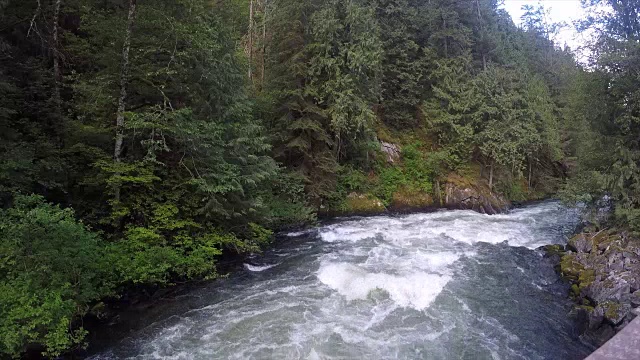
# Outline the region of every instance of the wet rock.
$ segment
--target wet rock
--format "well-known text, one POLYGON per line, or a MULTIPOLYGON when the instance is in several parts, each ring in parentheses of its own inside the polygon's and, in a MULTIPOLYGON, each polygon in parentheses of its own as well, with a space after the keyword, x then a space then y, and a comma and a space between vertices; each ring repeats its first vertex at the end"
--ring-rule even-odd
POLYGON ((619 302, 628 299, 628 295, 630 291, 630 286, 625 280, 616 276, 611 276, 602 281, 595 281, 586 288, 585 295, 597 303, 602 303, 606 301, 610 301, 619 302))
POLYGON ((452 208, 467 209, 485 213, 491 215, 498 213, 509 208, 510 203, 499 195, 492 192, 487 188, 486 189, 481 186, 466 186, 462 187, 454 183, 447 183, 445 186, 445 205, 452 208))
POLYGON ((633 307, 637 307, 640 306, 640 290, 635 290, 637 291, 633 292, 630 298, 630 302, 633 307))
POLYGON ((570 281, 577 282, 580 275, 580 273, 584 271, 584 267, 580 261, 575 253, 570 253, 563 256, 561 260, 560 265, 561 275, 570 281))
POLYGON ((592 310, 588 312, 587 319, 588 317, 588 329, 592 331, 597 330, 602 324, 604 320, 604 315, 605 311, 603 307, 601 306, 597 306, 596 308, 592 308, 592 310))
POLYGON ((625 281, 629 284, 630 292, 635 292, 640 289, 640 273, 632 271, 624 271, 617 275, 615 275, 619 277, 625 281))
POLYGON ((393 164, 400 159, 401 151, 400 153, 400 148, 398 145, 390 143, 384 142, 380 142, 381 151, 386 154, 387 160, 388 163, 393 164))
POLYGON ((581 337, 585 342, 593 344, 597 346, 601 346, 615 336, 616 332, 613 326, 609 324, 604 324, 598 328, 594 330, 585 332, 581 337))
POLYGON ((604 312, 604 319, 614 326, 622 323, 625 318, 630 314, 631 308, 628 303, 623 303, 612 301, 608 301, 603 303, 597 306, 602 308, 604 312))
POLYGON ((593 246, 593 242, 592 238, 585 234, 579 234, 568 240, 567 247, 573 251, 581 253, 588 253, 592 251, 593 246))
POLYGON ((571 283, 570 295, 579 305, 582 316, 583 339, 600 346, 636 316, 631 310, 640 305, 640 242, 633 241, 627 233, 615 233, 610 230, 601 230, 597 232, 586 232, 575 236, 568 240, 565 253, 561 255, 558 269, 562 276, 571 283))

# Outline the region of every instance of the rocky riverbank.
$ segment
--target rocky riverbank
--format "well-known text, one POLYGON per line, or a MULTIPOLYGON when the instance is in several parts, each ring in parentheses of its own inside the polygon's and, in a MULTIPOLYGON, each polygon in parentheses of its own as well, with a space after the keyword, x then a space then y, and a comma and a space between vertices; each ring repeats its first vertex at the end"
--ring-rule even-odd
POLYGON ((493 191, 482 181, 472 181, 456 174, 450 174, 442 186, 442 191, 436 193, 437 195, 421 192, 408 192, 403 189, 394 193, 390 204, 386 205, 378 198, 371 194, 354 192, 349 194, 345 200, 343 209, 329 209, 325 211, 320 210, 320 214, 328 217, 350 215, 373 215, 387 213, 402 213, 420 211, 427 211, 439 209, 450 209, 473 210, 480 213, 493 215, 504 212, 512 208, 512 204, 505 196, 493 191))
POLYGON ((640 241, 625 232, 607 229, 599 230, 586 228, 584 231, 572 237, 565 246, 556 245, 546 246, 547 256, 553 257, 557 265, 556 270, 571 283, 571 297, 577 302, 573 312, 578 321, 583 340, 598 346, 602 345, 613 336, 636 316, 633 309, 640 306, 640 241))

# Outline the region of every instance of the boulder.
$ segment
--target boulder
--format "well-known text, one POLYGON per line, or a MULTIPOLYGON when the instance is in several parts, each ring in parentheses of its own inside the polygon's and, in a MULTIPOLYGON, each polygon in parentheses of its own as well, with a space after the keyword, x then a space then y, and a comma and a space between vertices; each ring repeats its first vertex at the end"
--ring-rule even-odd
POLYGON ((393 164, 400 159, 400 155, 401 155, 399 146, 395 144, 384 142, 380 142, 381 150, 382 152, 386 154, 387 159, 388 163, 393 164))
POLYGON ((589 232, 577 235, 568 240, 566 250, 570 251, 560 255, 559 271, 571 284, 571 297, 580 304, 578 308, 582 314, 580 327, 584 330, 581 338, 599 345, 605 342, 633 318, 632 308, 640 306, 640 253, 638 245, 625 233, 615 233, 609 230, 603 230, 596 232, 589 232))
POLYGON ((630 304, 616 302, 612 301, 608 301, 598 305, 597 308, 600 307, 604 313, 604 320, 615 326, 622 323, 624 319, 628 316, 631 310, 630 304))
POLYGON ((640 273, 636 271, 625 271, 615 275, 617 276, 625 281, 629 284, 630 292, 635 292, 639 290, 640 290, 640 273))
POLYGON ((602 324, 604 320, 604 314, 605 312, 603 307, 601 306, 597 306, 597 307, 588 312, 588 326, 589 330, 593 331, 599 328, 602 324))
POLYGON ((586 234, 582 233, 575 236, 568 240, 567 246, 570 250, 581 253, 588 253, 592 251, 593 245, 593 241, 591 237, 586 234))
POLYGON ((586 342, 593 344, 597 347, 601 346, 612 338, 613 338, 616 332, 613 327, 609 324, 605 324, 592 331, 588 331, 580 337, 586 342))
POLYGON ((630 292, 630 285, 623 279, 616 276, 611 276, 602 281, 595 281, 586 288, 585 295, 597 303, 602 303, 606 301, 620 302, 628 299, 628 295, 630 292))
POLYGON ((510 203, 499 195, 492 192, 487 188, 486 189, 481 186, 463 186, 453 183, 447 183, 445 186, 445 205, 451 208, 467 209, 491 215, 498 213, 509 208, 510 203))
POLYGON ((632 307, 639 307, 640 305, 640 290, 637 290, 631 294, 630 301, 632 307))

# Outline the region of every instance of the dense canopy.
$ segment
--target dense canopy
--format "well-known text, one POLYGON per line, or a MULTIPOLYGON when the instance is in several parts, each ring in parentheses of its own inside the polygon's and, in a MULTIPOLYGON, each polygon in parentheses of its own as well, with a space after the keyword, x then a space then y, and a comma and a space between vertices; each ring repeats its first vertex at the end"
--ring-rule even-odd
POLYGON ((495 0, 0 0, 0 356, 17 357, 29 350, 54 356, 86 346, 82 317, 98 315, 103 302, 133 291, 151 291, 176 282, 218 277, 216 263, 226 256, 259 251, 279 228, 314 222, 316 215, 354 210, 347 202, 359 193, 388 207, 402 195, 438 199, 452 173, 481 183, 513 200, 520 201, 560 193, 565 199, 593 203, 606 194, 615 201, 616 222, 640 232, 640 0, 585 0, 594 15, 579 24, 582 29, 598 28, 588 64, 577 64, 571 49, 550 40, 558 24, 548 24, 542 8, 528 7, 520 28, 495 0), (401 147, 401 162, 389 162, 380 147, 381 141, 401 147))

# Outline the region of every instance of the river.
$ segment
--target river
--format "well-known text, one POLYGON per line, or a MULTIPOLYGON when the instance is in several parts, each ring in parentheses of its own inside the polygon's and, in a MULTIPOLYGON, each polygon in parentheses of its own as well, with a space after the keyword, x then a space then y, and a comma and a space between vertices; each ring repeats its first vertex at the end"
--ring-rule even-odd
POLYGON ((594 349, 580 342, 574 330, 574 321, 568 315, 572 304, 567 298, 568 289, 553 270, 553 265, 537 248, 545 244, 564 243, 578 222, 578 213, 555 202, 545 202, 516 209, 506 214, 490 216, 468 211, 444 211, 405 215, 339 219, 305 231, 279 235, 275 246, 263 255, 250 258, 243 268, 224 279, 190 291, 148 314, 140 314, 133 329, 90 358, 95 359, 495 359, 583 359, 594 349))

